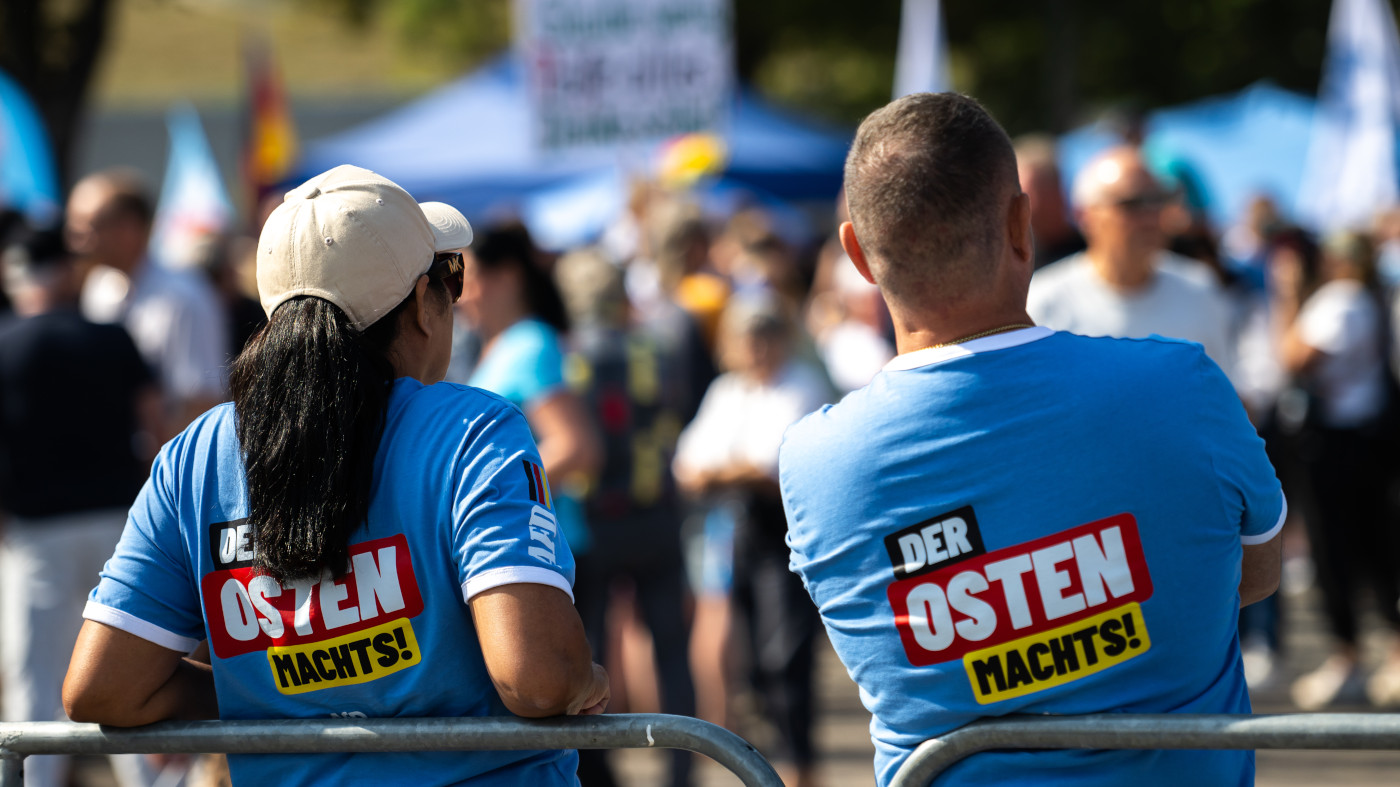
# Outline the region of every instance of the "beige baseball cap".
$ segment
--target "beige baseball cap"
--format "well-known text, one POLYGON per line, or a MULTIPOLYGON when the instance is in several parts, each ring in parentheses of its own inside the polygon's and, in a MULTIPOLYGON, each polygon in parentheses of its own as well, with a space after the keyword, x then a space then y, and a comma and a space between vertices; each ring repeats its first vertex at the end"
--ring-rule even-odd
POLYGON ((280 304, 293 297, 307 295, 325 299, 344 311, 356 330, 366 329, 408 297, 418 278, 429 269, 437 252, 464 248, 472 242, 472 229, 462 213, 441 202, 417 203, 404 189, 372 171, 344 164, 312 178, 286 194, 283 202, 270 215, 259 238, 256 276, 261 304, 269 318, 280 304))

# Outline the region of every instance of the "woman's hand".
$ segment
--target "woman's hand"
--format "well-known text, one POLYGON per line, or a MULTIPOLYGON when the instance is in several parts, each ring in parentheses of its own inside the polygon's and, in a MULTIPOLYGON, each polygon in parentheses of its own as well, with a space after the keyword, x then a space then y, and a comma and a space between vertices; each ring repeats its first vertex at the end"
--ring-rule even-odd
POLYGON ((610 680, 604 668, 596 663, 592 663, 592 675, 593 683, 587 696, 583 699, 581 708, 571 712, 571 715, 596 715, 604 713, 610 699, 610 680))

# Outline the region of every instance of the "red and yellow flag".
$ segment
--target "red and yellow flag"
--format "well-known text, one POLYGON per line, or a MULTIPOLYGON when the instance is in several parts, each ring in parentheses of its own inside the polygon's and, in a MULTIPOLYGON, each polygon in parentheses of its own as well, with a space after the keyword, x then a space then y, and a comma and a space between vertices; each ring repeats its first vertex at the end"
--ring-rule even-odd
POLYGON ((291 173, 298 151, 296 132, 280 74, 273 59, 270 45, 264 37, 252 36, 246 45, 248 77, 245 144, 243 158, 243 167, 251 208, 248 214, 255 221, 259 218, 258 206, 269 191, 278 186, 291 173))

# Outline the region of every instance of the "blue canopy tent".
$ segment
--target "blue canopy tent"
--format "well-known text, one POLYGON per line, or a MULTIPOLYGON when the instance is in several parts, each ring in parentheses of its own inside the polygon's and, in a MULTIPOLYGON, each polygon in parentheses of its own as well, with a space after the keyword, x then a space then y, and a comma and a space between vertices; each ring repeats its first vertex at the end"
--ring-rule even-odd
MULTIPOLYGON (((1205 191, 1203 205, 1215 226, 1223 229, 1238 220, 1252 196, 1263 194, 1272 197, 1286 214, 1291 214, 1297 204, 1312 126, 1315 102, 1310 98, 1261 81, 1233 95, 1209 98, 1186 105, 1158 110, 1147 116, 1145 150, 1150 163, 1158 170, 1189 170, 1205 191)), ((1060 141, 1060 163, 1067 189, 1080 169, 1102 149, 1120 143, 1121 137, 1100 125, 1090 125, 1066 134, 1060 141)))
MULTIPOLYGON (((520 215, 532 224, 546 223, 555 242, 581 240, 599 229, 625 197, 626 153, 592 152, 556 156, 540 153, 532 147, 524 71, 514 58, 506 56, 406 106, 356 128, 308 144, 297 175, 304 178, 346 162, 369 168, 399 183, 420 200, 439 200, 456 206, 474 221, 487 220, 505 214, 520 215), (561 218, 558 212, 574 205, 584 208, 578 216, 561 218), (586 195, 575 202, 570 195, 586 195)), ((850 130, 826 126, 773 107, 748 90, 738 92, 724 137, 730 158, 720 180, 729 188, 748 187, 762 202, 774 200, 832 200, 840 188, 842 164, 851 138, 850 130)))

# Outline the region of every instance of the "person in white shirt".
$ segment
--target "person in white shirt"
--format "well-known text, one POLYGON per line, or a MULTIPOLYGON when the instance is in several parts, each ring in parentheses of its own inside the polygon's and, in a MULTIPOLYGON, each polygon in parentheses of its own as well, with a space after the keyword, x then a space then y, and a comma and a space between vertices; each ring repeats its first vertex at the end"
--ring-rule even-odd
POLYGON ((155 370, 168 406, 167 427, 160 440, 173 436, 198 415, 227 398, 228 328, 223 306, 209 282, 191 273, 164 268, 146 253, 153 219, 153 202, 139 178, 122 170, 108 170, 87 176, 75 186, 68 200, 65 233, 73 252, 93 266, 83 286, 81 305, 85 317, 97 323, 123 323, 146 362, 155 370))
POLYGON ((1386 453, 1394 450, 1378 431, 1387 409, 1384 318, 1379 299, 1369 285, 1374 275, 1374 251, 1363 235, 1344 233, 1327 238, 1315 282, 1302 255, 1275 253, 1269 263, 1274 280, 1274 314, 1281 331, 1279 343, 1282 365, 1311 395, 1306 430, 1311 448, 1301 459, 1316 502, 1316 515, 1306 519, 1323 605, 1335 643, 1334 651, 1318 669, 1299 678, 1292 686, 1292 699, 1303 710, 1317 710, 1360 689, 1362 677, 1358 649, 1358 591, 1367 584, 1375 592, 1378 612, 1395 633, 1387 658, 1364 687, 1372 702, 1382 707, 1400 704, 1400 578, 1393 517, 1386 500, 1388 481, 1386 453))
POLYGON ((1154 334, 1197 342, 1233 380, 1234 369, 1229 306, 1213 273, 1201 263, 1166 251, 1160 216, 1168 197, 1135 148, 1115 148, 1094 159, 1076 178, 1072 198, 1077 220, 1087 242, 1087 249, 1037 271, 1031 281, 1027 310, 1038 325, 1088 336, 1140 338, 1154 334))
MULTIPOLYGON (((792 423, 830 401, 831 390, 817 369, 792 357, 791 325, 777 301, 759 295, 732 298, 722 317, 720 329, 722 364, 727 370, 710 385, 693 420, 680 435, 673 467, 679 488, 735 512, 732 539, 732 611, 746 624, 749 671, 763 711, 777 731, 777 750, 772 753, 788 785, 811 785, 816 756, 812 739, 813 658, 819 618, 799 578, 788 570, 789 554, 785 543, 786 521, 778 486, 778 457, 784 431, 792 423)), ((692 639, 695 646, 697 695, 702 713, 719 704, 713 695, 724 693, 722 669, 729 603, 715 588, 701 587, 692 639)), ((707 527, 706 560, 723 561, 724 534, 712 525, 707 527)), ((706 574, 725 573, 707 566, 706 574)))

